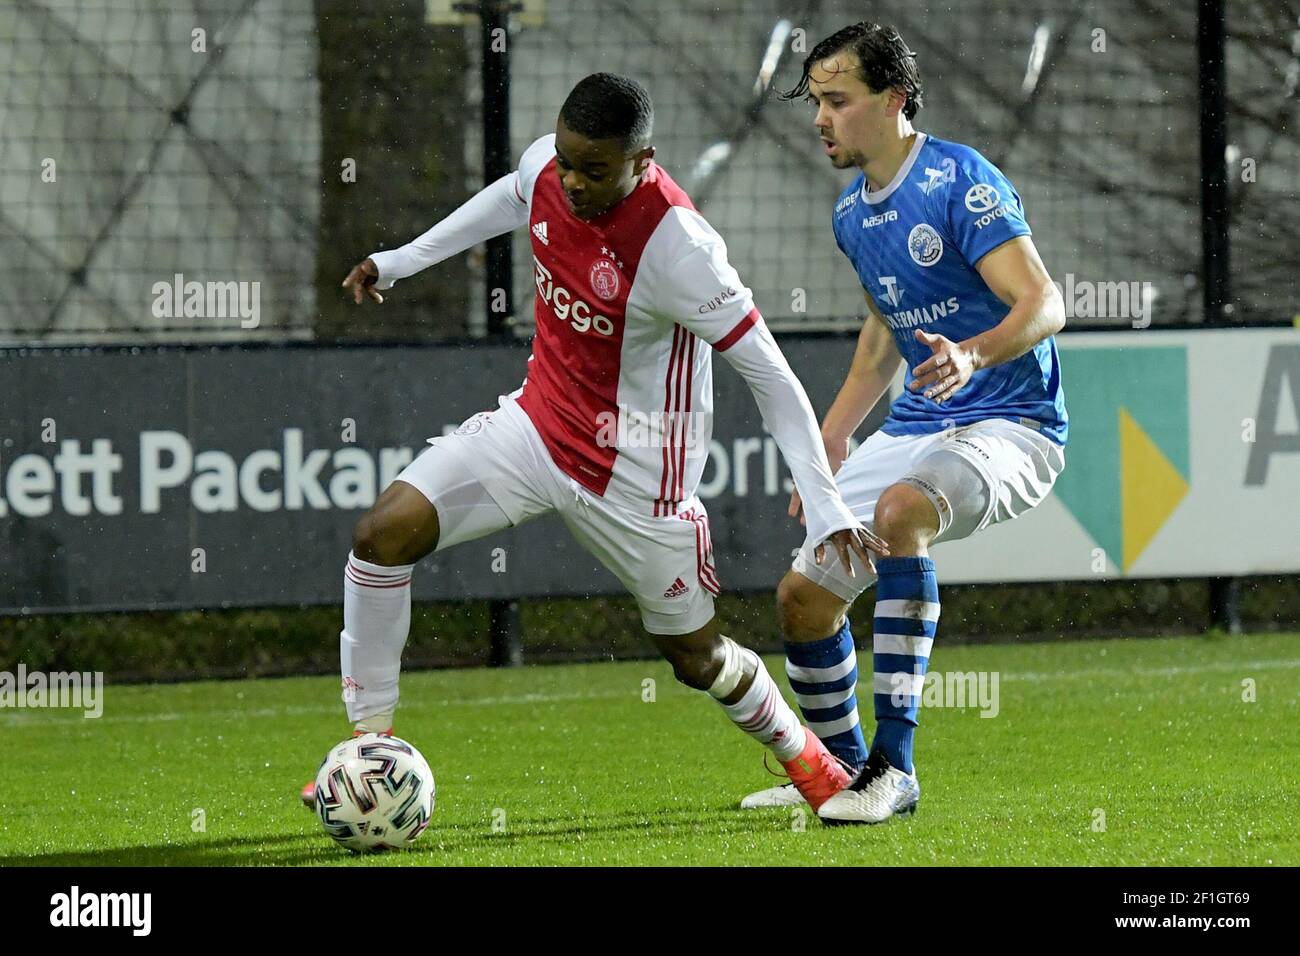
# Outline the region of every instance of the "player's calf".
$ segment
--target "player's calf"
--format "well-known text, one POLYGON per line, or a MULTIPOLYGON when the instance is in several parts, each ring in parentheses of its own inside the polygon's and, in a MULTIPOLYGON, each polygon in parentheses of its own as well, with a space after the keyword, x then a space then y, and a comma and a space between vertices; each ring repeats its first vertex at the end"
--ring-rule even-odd
MULTIPOLYGON (((854 769, 866 762, 867 750, 859 722, 856 695, 858 669, 854 640, 847 614, 850 605, 843 598, 792 569, 783 579, 777 591, 786 653, 786 672, 807 727, 819 736, 833 755, 854 769)), ((786 805, 793 797, 782 787, 747 796, 741 806, 786 805)))
POLYGON ((698 638, 693 634, 679 637, 656 636, 655 640, 665 658, 672 666, 675 679, 680 683, 695 690, 707 691, 713 683, 725 661, 724 639, 719 636, 712 639, 698 638))
POLYGON ((705 629, 685 638, 657 638, 682 682, 705 690, 718 701, 723 710, 738 728, 770 749, 783 765, 802 798, 815 808, 848 783, 850 771, 828 751, 817 736, 800 725, 798 718, 786 702, 759 656, 717 632, 712 622, 705 629))
POLYGON ((411 580, 415 562, 436 546, 440 527, 437 512, 426 496, 411 485, 395 480, 355 527, 353 545, 344 569, 343 629, 340 633, 340 662, 343 698, 349 718, 359 731, 382 732, 391 726, 398 699, 401 656, 409 630, 411 602, 411 580))

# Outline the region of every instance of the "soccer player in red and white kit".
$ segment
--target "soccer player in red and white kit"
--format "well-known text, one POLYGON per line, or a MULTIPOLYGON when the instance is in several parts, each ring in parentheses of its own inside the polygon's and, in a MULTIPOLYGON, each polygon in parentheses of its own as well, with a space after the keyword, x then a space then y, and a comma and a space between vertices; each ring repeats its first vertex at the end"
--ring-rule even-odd
POLYGON ((384 301, 378 291, 492 237, 529 224, 534 261, 536 330, 523 388, 500 398, 498 409, 473 415, 452 435, 438 438, 400 474, 357 525, 345 572, 341 664, 348 715, 358 732, 389 732, 398 700, 399 659, 408 634, 412 565, 427 554, 551 513, 636 596, 645 627, 683 684, 710 693, 736 726, 773 750, 811 806, 818 806, 849 782, 845 768, 797 718, 756 655, 720 633, 713 609, 719 585, 712 563, 708 518, 696 490, 703 468, 711 430, 712 352, 719 352, 745 378, 793 475, 821 560, 840 560, 851 571, 850 553, 870 563, 869 551, 888 550, 852 516, 835 488, 811 404, 727 258, 726 245, 653 157, 651 104, 645 89, 630 79, 601 72, 578 82, 560 110, 556 131, 527 148, 517 170, 490 185, 418 239, 360 262, 344 283, 356 300, 384 301))

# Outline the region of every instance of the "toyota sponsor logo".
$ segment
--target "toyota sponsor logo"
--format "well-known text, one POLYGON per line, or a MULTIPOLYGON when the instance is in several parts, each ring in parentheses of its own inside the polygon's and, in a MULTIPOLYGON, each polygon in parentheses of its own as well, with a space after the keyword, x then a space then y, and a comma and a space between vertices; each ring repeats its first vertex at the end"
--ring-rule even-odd
POLYGON ((1002 203, 1000 194, 996 187, 986 183, 975 183, 965 194, 965 206, 969 212, 979 215, 974 224, 977 230, 981 230, 994 221, 1005 216, 1008 209, 1002 203))
POLYGON ((993 185, 982 183, 976 183, 969 188, 965 195, 965 206, 971 213, 983 214, 998 206, 1001 202, 1000 192, 993 185))

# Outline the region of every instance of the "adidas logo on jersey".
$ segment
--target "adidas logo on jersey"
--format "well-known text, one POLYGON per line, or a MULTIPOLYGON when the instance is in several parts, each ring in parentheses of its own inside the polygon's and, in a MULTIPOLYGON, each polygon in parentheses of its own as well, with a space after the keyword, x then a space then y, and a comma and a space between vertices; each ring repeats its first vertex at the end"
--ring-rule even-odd
POLYGON ((533 225, 532 230, 533 234, 541 241, 543 245, 549 246, 548 231, 548 223, 544 220, 533 225))
POLYGON ((664 593, 664 598, 674 598, 682 596, 688 593, 689 588, 679 576, 668 589, 664 593))

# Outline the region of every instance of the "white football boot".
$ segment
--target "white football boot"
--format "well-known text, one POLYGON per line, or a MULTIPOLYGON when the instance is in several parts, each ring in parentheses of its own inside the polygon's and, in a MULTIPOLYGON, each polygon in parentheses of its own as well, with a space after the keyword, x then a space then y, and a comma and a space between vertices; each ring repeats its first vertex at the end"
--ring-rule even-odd
POLYGON ((893 816, 914 815, 921 792, 915 773, 908 774, 891 766, 881 749, 873 749, 866 764, 849 786, 828 799, 818 810, 818 816, 825 824, 876 824, 885 822, 893 816))
POLYGON ((793 783, 787 783, 749 794, 741 800, 740 809, 749 809, 775 807, 797 806, 806 804, 805 799, 793 783))

